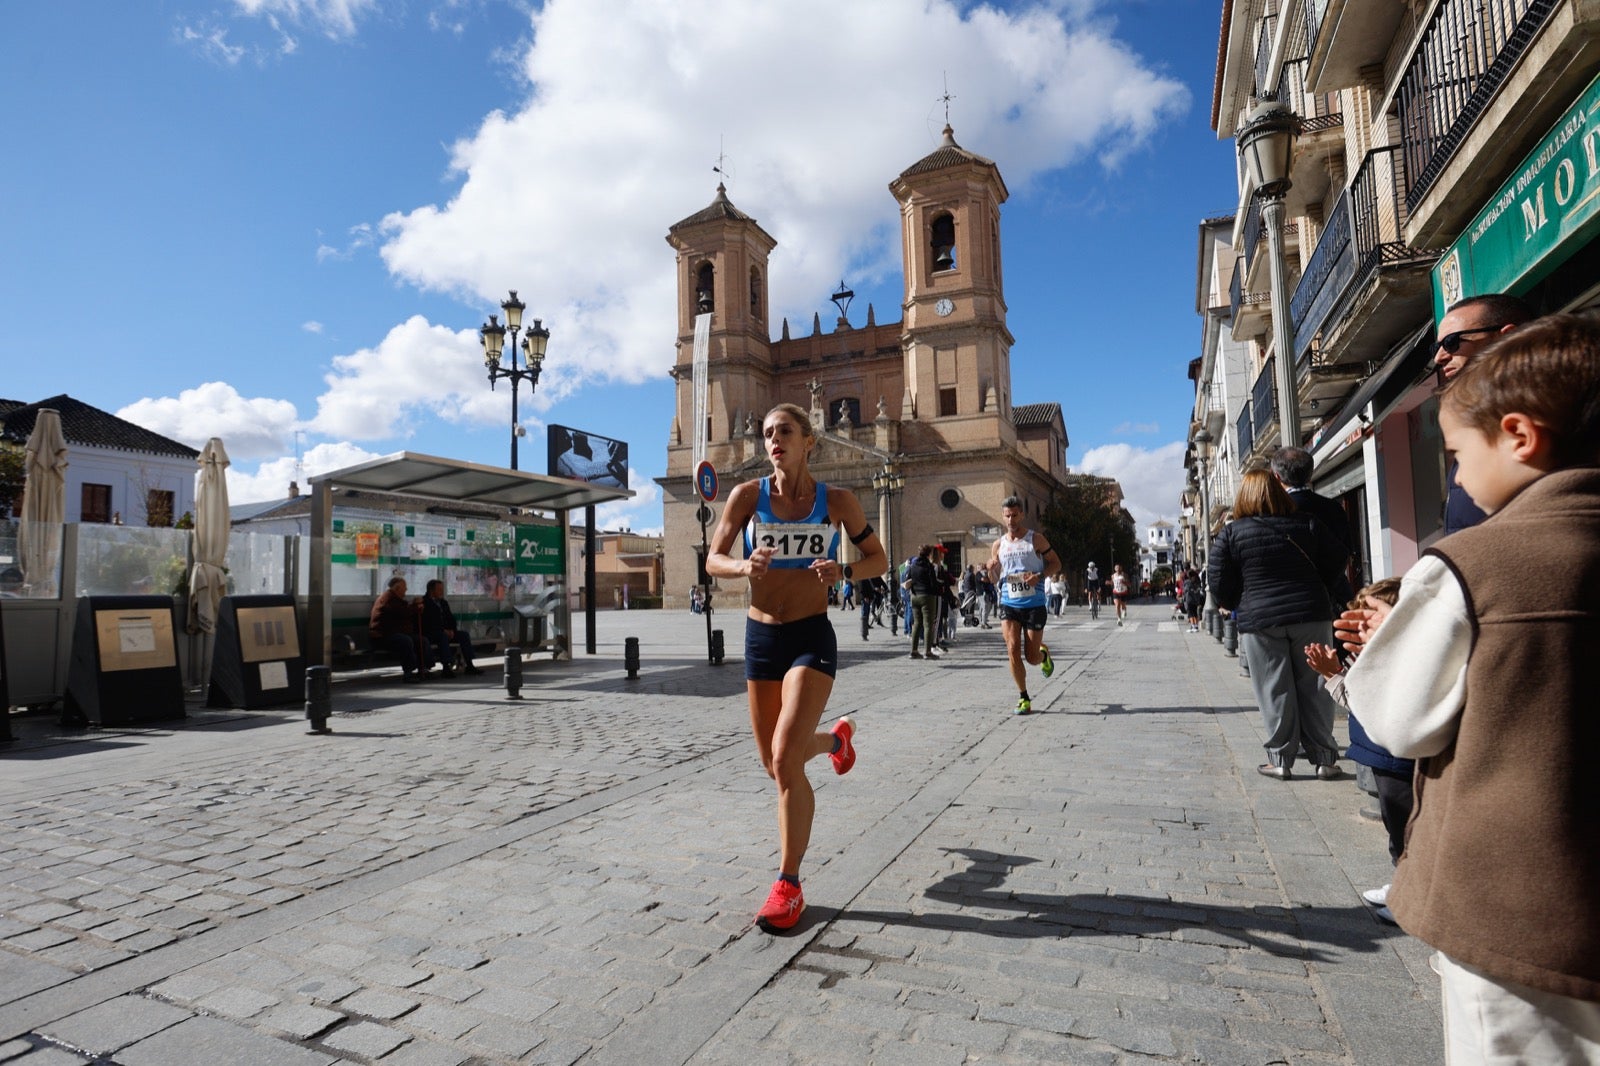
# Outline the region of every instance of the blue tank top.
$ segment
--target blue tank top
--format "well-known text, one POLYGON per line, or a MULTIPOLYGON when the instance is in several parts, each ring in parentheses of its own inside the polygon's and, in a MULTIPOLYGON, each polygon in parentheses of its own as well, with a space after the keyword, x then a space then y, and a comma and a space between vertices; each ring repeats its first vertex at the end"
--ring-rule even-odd
POLYGON ((1032 530, 1028 530, 1015 540, 1003 535, 999 550, 999 559, 1001 570, 999 598, 1002 605, 1017 608, 1043 607, 1047 603, 1042 581, 1031 587, 1013 580, 1013 576, 1028 573, 1043 573, 1045 563, 1034 547, 1032 530))
POLYGON ((775 569, 806 569, 817 559, 836 559, 839 540, 838 530, 830 527, 827 506, 827 489, 825 484, 816 482, 814 507, 806 517, 797 521, 785 521, 777 518, 771 510, 770 491, 770 476, 760 479, 758 500, 753 514, 744 531, 744 543, 746 558, 758 547, 772 547, 774 551, 769 566, 775 569))

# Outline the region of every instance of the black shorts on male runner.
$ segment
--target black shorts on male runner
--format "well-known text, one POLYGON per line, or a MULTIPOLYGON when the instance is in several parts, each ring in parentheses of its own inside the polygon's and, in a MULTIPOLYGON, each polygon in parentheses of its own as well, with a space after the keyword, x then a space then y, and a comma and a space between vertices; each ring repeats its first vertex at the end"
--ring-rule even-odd
POLYGON ((745 641, 745 671, 747 681, 782 681, 789 670, 796 666, 808 667, 834 678, 837 664, 837 642, 833 628, 826 612, 811 617, 781 624, 766 623, 747 618, 745 641))
POLYGON ((1046 628, 1047 618, 1047 610, 1046 606, 1022 607, 1017 607, 1000 604, 999 614, 1002 621, 1010 621, 1018 623, 1026 630, 1041 631, 1046 628))

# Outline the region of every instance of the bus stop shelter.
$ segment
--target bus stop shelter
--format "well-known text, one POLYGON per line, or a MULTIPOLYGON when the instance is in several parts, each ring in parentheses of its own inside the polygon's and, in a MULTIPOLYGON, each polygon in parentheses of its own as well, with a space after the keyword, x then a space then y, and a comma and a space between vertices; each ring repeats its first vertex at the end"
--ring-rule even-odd
MULTIPOLYGON (((311 665, 330 665, 333 657, 333 513, 336 492, 347 490, 402 495, 448 503, 486 504, 514 511, 554 511, 564 547, 570 538, 569 514, 573 508, 587 508, 588 567, 593 567, 593 506, 632 498, 635 493, 574 480, 407 452, 401 452, 311 478, 311 539, 307 615, 307 662, 311 665)), ((561 631, 571 634, 569 597, 563 596, 559 606, 561 631)), ((594 641, 593 596, 585 596, 589 647, 594 641)), ((563 547, 560 569, 569 589, 571 577, 567 572, 567 553, 563 547)))

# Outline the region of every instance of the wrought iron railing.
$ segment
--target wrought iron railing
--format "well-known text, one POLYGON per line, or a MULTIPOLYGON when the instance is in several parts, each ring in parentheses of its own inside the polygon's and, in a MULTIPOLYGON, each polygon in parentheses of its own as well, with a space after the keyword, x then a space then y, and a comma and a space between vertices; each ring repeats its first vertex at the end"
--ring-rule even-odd
POLYGON ((1432 188, 1443 169, 1541 27, 1557 6, 1557 0, 1442 0, 1431 17, 1396 95, 1408 184, 1405 195, 1407 205, 1413 209, 1432 188))
POLYGON ((1339 93, 1309 93, 1306 88, 1306 74, 1310 57, 1301 56, 1284 64, 1277 87, 1277 97, 1292 109, 1300 119, 1299 128, 1302 135, 1342 127, 1342 113, 1339 109, 1339 93))
POLYGON ((1229 286, 1231 321, 1238 322, 1243 303, 1243 294, 1244 260, 1241 258, 1236 259, 1229 286))
POLYGON ((1384 265, 1431 261, 1433 254, 1413 250, 1402 240, 1408 212, 1404 195, 1404 169, 1399 145, 1370 150, 1347 189, 1342 193, 1329 216, 1328 223, 1289 303, 1297 355, 1306 351, 1344 297, 1384 265))
POLYGON ((1236 422, 1236 428, 1238 447, 1236 461, 1242 463, 1245 457, 1249 455, 1254 441, 1254 436, 1251 409, 1251 404, 1247 401, 1242 407, 1236 422))
POLYGON ((1315 54, 1316 46, 1325 18, 1329 0, 1304 0, 1302 10, 1306 42, 1306 55, 1315 54))
POLYGON ((1256 254, 1262 242, 1263 234, 1263 214, 1261 197, 1252 194, 1242 233, 1242 244, 1244 271, 1247 275, 1253 265, 1256 254))
POLYGON ((1259 22, 1255 54, 1255 84, 1258 96, 1266 85, 1274 39, 1276 34, 1277 17, 1274 13, 1265 15, 1259 22))
POLYGON ((1277 394, 1274 378, 1276 355, 1267 359, 1252 388, 1249 407, 1252 413, 1252 437, 1258 439, 1265 436, 1267 428, 1275 421, 1277 405, 1277 394))

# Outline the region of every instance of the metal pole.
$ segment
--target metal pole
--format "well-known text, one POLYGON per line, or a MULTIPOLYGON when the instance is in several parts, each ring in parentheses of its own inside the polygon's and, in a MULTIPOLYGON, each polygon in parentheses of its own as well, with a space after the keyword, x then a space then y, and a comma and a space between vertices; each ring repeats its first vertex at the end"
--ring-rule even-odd
POLYGON ((520 382, 520 378, 516 373, 516 362, 515 349, 513 346, 513 373, 511 377, 513 385, 512 420, 511 431, 510 467, 514 471, 518 470, 518 394, 520 382))
POLYGON ((591 503, 585 507, 585 589, 586 653, 591 655, 596 654, 596 591, 595 540, 595 506, 591 503))
POLYGON ((1270 291, 1276 361, 1274 378, 1277 391, 1277 412, 1281 444, 1299 446, 1301 442, 1295 374, 1296 366, 1283 241, 1284 195, 1280 194, 1262 199, 1263 220, 1269 244, 1270 291))
POLYGON ((700 573, 697 574, 697 583, 704 575, 702 610, 705 619, 707 638, 708 662, 715 662, 713 655, 711 585, 706 570, 706 564, 708 560, 708 535, 707 522, 710 508, 702 502, 699 510, 702 538, 699 560, 700 573))

